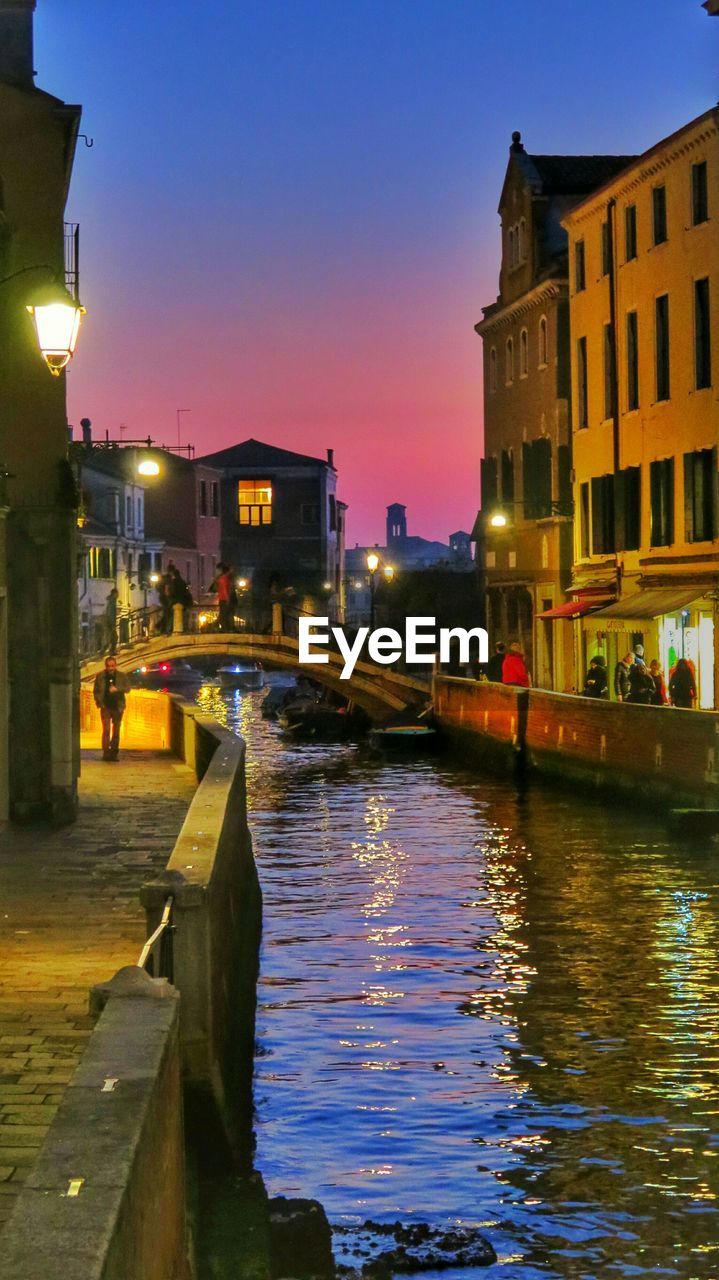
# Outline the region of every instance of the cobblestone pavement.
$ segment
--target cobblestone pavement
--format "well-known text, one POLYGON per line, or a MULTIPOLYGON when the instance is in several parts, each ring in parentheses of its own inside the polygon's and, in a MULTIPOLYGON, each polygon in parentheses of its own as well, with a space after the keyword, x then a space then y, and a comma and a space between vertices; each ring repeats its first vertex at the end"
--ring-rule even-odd
POLYGON ((195 790, 194 773, 170 755, 138 751, 121 757, 117 764, 103 763, 98 752, 83 753, 79 816, 76 824, 59 830, 7 827, 0 830, 0 1230, 31 1167, 63 1091, 81 1055, 93 1024, 87 1014, 89 986, 109 978, 123 964, 135 963, 145 939, 144 913, 139 902, 139 886, 165 866, 195 790))

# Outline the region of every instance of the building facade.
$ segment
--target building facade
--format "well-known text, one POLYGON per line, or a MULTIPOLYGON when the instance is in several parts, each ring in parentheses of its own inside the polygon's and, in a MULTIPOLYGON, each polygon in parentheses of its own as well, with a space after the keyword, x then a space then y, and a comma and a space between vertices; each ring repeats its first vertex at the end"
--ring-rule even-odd
POLYGON ((33 64, 33 17, 36 0, 0 0, 0 411, 2 418, 0 527, 0 815, 24 819, 48 815, 58 822, 74 817, 79 769, 76 555, 77 492, 68 458, 65 376, 52 377, 40 356, 26 309, 41 288, 65 279, 64 218, 81 110, 35 88, 33 64), (7 753, 8 733, 12 740, 12 754, 7 753))
POLYGON ((163 548, 160 560, 161 571, 165 572, 171 560, 188 584, 194 601, 198 606, 211 607, 214 603, 214 596, 210 589, 220 555, 221 530, 220 511, 221 472, 203 463, 166 451, 157 451, 160 473, 155 482, 147 486, 145 503, 147 536, 160 542, 163 548))
POLYGON ((538 685, 568 691, 576 686, 572 630, 560 610, 572 574, 572 464, 571 447, 567 239, 560 219, 583 196, 627 164, 627 157, 529 155, 515 132, 499 205, 502 245, 499 297, 485 309, 476 330, 483 340, 485 454, 482 465, 481 513, 473 530, 490 642, 519 640, 538 685))
POLYGON ((199 459, 198 464, 220 472, 220 526, 221 559, 230 564, 244 586, 240 593, 240 612, 248 626, 264 628, 271 624, 272 603, 284 603, 291 609, 328 615, 334 620, 341 620, 343 598, 345 505, 337 499, 337 473, 331 448, 326 459, 313 458, 251 439, 199 459))
POLYGON ((719 706, 717 604, 719 585, 719 526, 717 448, 719 437, 719 307, 719 112, 715 107, 652 148, 574 208, 564 220, 570 250, 575 526, 573 588, 602 590, 615 601, 589 614, 577 628, 582 663, 595 652, 603 652, 611 665, 638 641, 644 644, 646 658, 658 657, 667 673, 682 655, 695 664, 699 707, 719 706))

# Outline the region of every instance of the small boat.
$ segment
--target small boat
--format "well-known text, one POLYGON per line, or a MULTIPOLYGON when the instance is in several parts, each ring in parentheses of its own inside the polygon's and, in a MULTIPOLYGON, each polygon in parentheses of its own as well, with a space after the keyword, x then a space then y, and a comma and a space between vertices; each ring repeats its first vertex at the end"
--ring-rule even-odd
POLYGON ((202 673, 183 660, 168 660, 140 666, 131 673, 131 681, 134 687, 158 690, 170 690, 196 686, 202 683, 204 677, 202 673))
POLYGON ((298 737, 316 737, 322 740, 341 740, 365 732, 368 725, 368 718, 362 710, 350 703, 335 704, 329 699, 299 698, 286 704, 279 713, 278 719, 287 735, 298 737))
POLYGON ((265 679, 263 670, 259 663, 235 663, 219 667, 217 674, 222 688, 254 690, 261 689, 264 685, 265 679))
POLYGON ((261 714, 264 719, 277 719, 284 706, 296 696, 296 689, 295 685, 288 686, 284 685, 275 685, 269 688, 261 703, 261 714))
POLYGON ((432 724, 408 718, 374 727, 369 733, 370 743, 375 747, 382 749, 433 749, 438 743, 439 736, 437 730, 432 724))

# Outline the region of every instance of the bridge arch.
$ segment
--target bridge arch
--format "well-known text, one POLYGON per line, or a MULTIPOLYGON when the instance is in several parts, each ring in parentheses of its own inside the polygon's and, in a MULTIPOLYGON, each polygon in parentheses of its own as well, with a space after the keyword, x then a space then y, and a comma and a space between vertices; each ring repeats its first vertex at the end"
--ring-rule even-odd
MULTIPOLYGON (((391 666, 380 666, 371 662, 358 662, 349 680, 339 678, 345 662, 337 652, 328 650, 328 663, 299 664, 299 642, 293 637, 277 634, 259 634, 203 632, 155 636, 127 648, 121 648, 116 654, 118 669, 129 672, 142 665, 205 656, 214 656, 260 662, 267 667, 296 671, 310 676, 319 683, 351 699, 366 711, 373 721, 380 723, 405 710, 419 711, 430 701, 431 693, 429 686, 421 681, 398 672, 391 666)), ((81 681, 90 681, 104 668, 104 656, 85 660, 81 665, 81 681)))

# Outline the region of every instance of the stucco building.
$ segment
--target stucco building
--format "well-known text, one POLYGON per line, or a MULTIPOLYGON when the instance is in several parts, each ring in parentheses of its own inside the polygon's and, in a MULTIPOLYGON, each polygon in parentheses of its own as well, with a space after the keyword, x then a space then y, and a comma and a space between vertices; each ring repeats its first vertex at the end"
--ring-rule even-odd
POLYGON ((602 589, 617 600, 583 619, 580 636, 583 661, 594 652, 604 652, 611 664, 638 640, 644 644, 647 657, 659 657, 667 672, 682 655, 695 663, 700 706, 717 706, 717 593, 719 589, 719 529, 717 455, 719 434, 717 301, 719 292, 719 110, 715 107, 647 151, 572 210, 564 222, 570 241, 575 494, 576 514, 573 587, 602 589))
POLYGON ((562 612, 572 567, 572 500, 567 237, 561 219, 578 201, 627 164, 628 157, 530 155, 515 132, 499 204, 502 244, 499 296, 484 312, 475 330, 483 339, 485 456, 483 460, 481 511, 474 529, 490 642, 520 640, 537 684, 565 691, 575 686, 573 638, 562 612))
POLYGON ((50 814, 57 822, 74 816, 79 760, 77 704, 76 488, 68 460, 65 376, 52 377, 41 358, 27 311, 40 287, 65 278, 64 217, 81 110, 35 88, 33 64, 33 16, 36 0, 0 0, 0 414, 2 418, 0 517, 0 816, 24 818, 50 814), (13 751, 8 755, 8 731, 13 751))

